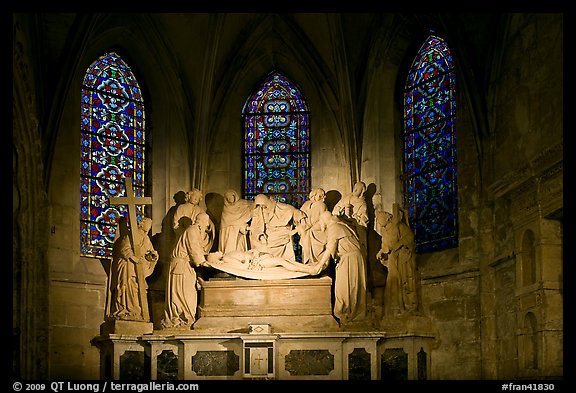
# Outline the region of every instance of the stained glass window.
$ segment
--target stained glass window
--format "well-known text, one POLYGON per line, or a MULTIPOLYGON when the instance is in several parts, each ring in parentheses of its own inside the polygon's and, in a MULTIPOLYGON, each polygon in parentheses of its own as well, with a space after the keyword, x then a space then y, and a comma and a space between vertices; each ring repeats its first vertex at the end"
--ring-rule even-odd
POLYGON ((310 115, 307 105, 299 88, 278 71, 273 71, 247 100, 243 109, 244 145, 244 197, 251 200, 258 194, 267 194, 282 202, 291 204, 299 208, 306 199, 310 189, 310 152, 309 145, 310 115))
MULTIPOLYGON (((102 56, 88 67, 83 83, 81 95, 81 163, 80 186, 80 235, 81 255, 92 257, 110 257, 118 220, 121 216, 127 216, 127 208, 123 205, 110 205, 109 197, 126 196, 124 178, 133 179, 133 191, 136 197, 144 196, 145 179, 144 175, 145 153, 145 124, 144 107, 140 88, 131 70, 118 54, 112 52, 102 56)), ((143 206, 137 206, 137 215, 139 220, 143 213, 143 206)))
POLYGON ((417 252, 435 251, 457 246, 458 238, 455 125, 455 77, 454 64, 450 49, 442 39, 432 35, 424 42, 411 67, 406 83, 404 99, 404 172, 405 200, 411 226, 415 234, 417 252))

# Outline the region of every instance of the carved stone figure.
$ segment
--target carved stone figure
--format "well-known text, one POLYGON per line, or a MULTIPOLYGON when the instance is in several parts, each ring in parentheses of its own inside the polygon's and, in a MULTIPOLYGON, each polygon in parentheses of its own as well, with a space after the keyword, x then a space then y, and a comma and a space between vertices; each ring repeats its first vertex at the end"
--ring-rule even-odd
POLYGON ((247 236, 248 232, 248 224, 251 219, 253 201, 241 199, 236 191, 232 190, 227 190, 224 195, 224 206, 222 212, 220 224, 218 251, 225 254, 232 251, 246 251, 248 248, 247 236))
POLYGON ((211 246, 210 237, 210 217, 203 212, 196 215, 196 222, 192 224, 189 218, 185 217, 181 221, 183 231, 178 239, 172 252, 169 267, 165 296, 165 306, 164 317, 161 322, 162 328, 179 328, 190 329, 195 321, 197 304, 197 276, 195 267, 204 265, 211 246))
POLYGON ((367 245, 367 228, 369 220, 367 206, 364 196, 366 189, 365 182, 359 181, 354 184, 352 192, 344 196, 333 208, 332 213, 347 222, 351 223, 359 238, 363 253, 366 255, 367 245))
POLYGON ((292 236, 295 234, 294 225, 299 222, 304 216, 300 210, 289 204, 278 202, 263 194, 260 194, 255 197, 250 228, 250 236, 251 248, 266 249, 271 255, 295 262, 294 244, 292 236))
POLYGON ((179 220, 183 217, 188 217, 193 224, 196 220, 196 216, 201 213, 205 213, 206 209, 200 205, 203 196, 201 191, 195 188, 186 193, 185 203, 178 205, 174 214, 172 223, 176 238, 178 238, 185 228, 183 226, 179 220))
POLYGON ((176 237, 174 223, 174 218, 176 214, 178 207, 186 202, 187 194, 183 191, 178 191, 173 195, 173 199, 175 204, 170 208, 163 219, 161 228, 162 238, 163 250, 167 250, 168 254, 171 251, 175 241, 176 241, 176 237))
MULTIPOLYGON (((121 218, 119 225, 120 234, 113 246, 112 261, 110 273, 109 292, 106 314, 107 319, 114 319, 140 321, 145 320, 142 305, 141 296, 146 296, 147 287, 145 278, 151 275, 158 260, 158 253, 154 248, 148 234, 152 225, 152 220, 144 216, 137 226, 138 236, 135 236, 135 243, 133 248, 125 218, 121 218), (142 276, 138 277, 138 268, 140 268, 142 276)), ((146 301, 144 307, 148 306, 146 301)))
POLYGON ((379 250, 376 254, 377 263, 384 267, 384 278, 379 285, 372 287, 372 299, 374 307, 374 316, 377 322, 383 317, 384 295, 388 271, 386 267, 389 251, 390 253, 389 246, 391 243, 391 237, 393 233, 392 229, 392 214, 384 210, 382 206, 381 194, 377 193, 373 196, 374 216, 374 230, 376 234, 380 236, 380 246, 379 250))
POLYGON ((309 195, 309 199, 304 203, 300 209, 306 216, 297 227, 300 238, 300 244, 302 248, 302 263, 306 264, 310 263, 314 264, 320 260, 325 249, 326 239, 326 234, 320 227, 319 219, 321 214, 328 210, 325 201, 325 192, 322 188, 318 188, 311 191, 309 195))
POLYGON ((335 297, 333 315, 338 318, 341 324, 363 321, 367 315, 367 273, 365 260, 362 254, 360 243, 355 231, 347 224, 327 211, 320 215, 320 224, 322 229, 326 231, 327 242, 326 247, 326 252, 318 263, 313 274, 318 274, 327 267, 331 258, 336 262, 335 271, 334 293, 335 297))
POLYGON ((382 247, 376 256, 388 270, 384 295, 384 316, 398 315, 407 312, 416 312, 418 308, 417 289, 417 273, 415 257, 415 242, 414 235, 408 223, 407 213, 395 202, 393 208, 393 214, 382 212, 380 220, 381 224, 382 247))

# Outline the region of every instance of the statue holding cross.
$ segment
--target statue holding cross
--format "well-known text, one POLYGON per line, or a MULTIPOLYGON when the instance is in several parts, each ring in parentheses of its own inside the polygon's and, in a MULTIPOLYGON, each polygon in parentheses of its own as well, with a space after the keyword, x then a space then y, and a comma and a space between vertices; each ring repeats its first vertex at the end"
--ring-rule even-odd
POLYGON ((147 217, 142 217, 141 221, 137 223, 136 205, 152 204, 151 197, 138 197, 134 196, 131 179, 125 178, 126 192, 126 197, 110 197, 110 203, 116 205, 125 204, 128 208, 130 226, 128 227, 125 216, 119 220, 119 234, 113 245, 113 258, 110 272, 108 301, 106 307, 106 319, 150 322, 150 318, 148 306, 146 277, 153 273, 158 257, 158 253, 154 248, 148 235, 153 221, 147 217))

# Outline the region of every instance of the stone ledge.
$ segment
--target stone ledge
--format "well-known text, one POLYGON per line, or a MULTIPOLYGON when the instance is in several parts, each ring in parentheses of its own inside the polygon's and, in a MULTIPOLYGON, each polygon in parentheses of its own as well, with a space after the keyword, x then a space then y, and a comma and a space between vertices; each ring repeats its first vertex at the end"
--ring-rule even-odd
POLYGON ((276 316, 262 316, 210 317, 202 317, 197 320, 192 329, 197 333, 208 332, 213 332, 240 333, 249 334, 249 325, 254 324, 270 324, 272 333, 289 332, 334 332, 339 330, 339 325, 335 318, 330 315, 316 315, 318 316, 304 315, 293 316, 287 315, 280 315, 276 316))

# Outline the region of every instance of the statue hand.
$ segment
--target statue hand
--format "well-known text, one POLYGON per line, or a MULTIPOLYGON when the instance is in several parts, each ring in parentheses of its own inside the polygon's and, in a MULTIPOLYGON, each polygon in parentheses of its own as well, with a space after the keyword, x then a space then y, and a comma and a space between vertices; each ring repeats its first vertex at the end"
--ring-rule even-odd
POLYGON ((315 266, 314 271, 313 269, 312 275, 316 275, 320 274, 323 269, 323 266, 319 264, 317 265, 319 266, 315 266))
POLYGON ((223 258, 223 254, 220 250, 215 252, 209 253, 207 257, 207 264, 205 261, 204 264, 210 266, 208 265, 220 264, 224 263, 223 258))
POLYGON ((147 252, 144 257, 146 261, 153 262, 157 262, 159 255, 157 251, 153 250, 147 252))
POLYGON ((381 260, 385 259, 386 252, 385 251, 381 249, 376 255, 376 258, 381 261, 381 260))

